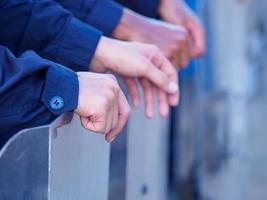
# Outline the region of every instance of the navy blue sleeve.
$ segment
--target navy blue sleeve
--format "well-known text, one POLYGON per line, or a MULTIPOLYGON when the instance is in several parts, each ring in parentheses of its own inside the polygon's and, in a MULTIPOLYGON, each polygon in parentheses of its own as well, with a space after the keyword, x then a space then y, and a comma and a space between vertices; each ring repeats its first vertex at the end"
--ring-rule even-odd
POLYGON ((124 6, 129 8, 139 13, 148 17, 150 17, 154 18, 158 17, 158 8, 160 1, 161 0, 114 0, 124 6))
POLYGON ((82 21, 83 21, 95 27, 103 32, 105 36, 110 36, 113 32, 117 26, 121 18, 123 11, 123 7, 116 3, 110 0, 55 0, 68 10, 73 13, 73 15, 82 21))
POLYGON ((70 67, 77 71, 88 70, 92 58, 102 33, 90 26, 74 18, 72 14, 66 10, 60 5, 52 0, 0 0, 0 26, 2 27, 0 33, 0 44, 7 47, 17 56, 27 50, 33 50, 43 57, 70 67))
POLYGON ((78 97, 79 87, 77 75, 72 71, 64 67, 41 58, 38 55, 31 51, 26 52, 19 57, 15 57, 7 48, 0 46, 0 146, 12 135, 22 129, 46 124, 51 122, 59 115, 65 112, 72 111, 76 109, 78 101, 78 97))

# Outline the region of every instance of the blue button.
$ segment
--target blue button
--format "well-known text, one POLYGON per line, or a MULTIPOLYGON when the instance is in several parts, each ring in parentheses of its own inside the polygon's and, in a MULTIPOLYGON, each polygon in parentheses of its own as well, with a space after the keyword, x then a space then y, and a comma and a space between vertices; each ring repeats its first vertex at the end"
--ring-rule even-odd
POLYGON ((50 105, 53 110, 57 110, 57 111, 62 109, 64 105, 64 101, 62 97, 58 96, 56 96, 52 98, 50 102, 50 105))

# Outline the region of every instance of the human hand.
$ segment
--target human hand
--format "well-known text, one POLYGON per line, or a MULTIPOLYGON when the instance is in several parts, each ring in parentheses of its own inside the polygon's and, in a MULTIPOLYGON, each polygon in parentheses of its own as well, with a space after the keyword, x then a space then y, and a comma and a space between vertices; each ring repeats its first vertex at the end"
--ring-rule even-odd
POLYGON ((79 86, 79 95, 78 106, 75 111, 80 117, 82 126, 87 129, 94 132, 99 133, 105 134, 105 137, 108 142, 112 142, 115 138, 121 131, 125 125, 128 119, 130 112, 130 108, 128 103, 116 80, 116 79, 113 75, 92 73, 88 72, 78 72, 79 86))
POLYGON ((140 87, 143 93, 144 102, 145 108, 145 115, 149 118, 153 117, 155 105, 154 104, 155 96, 157 96, 159 114, 163 117, 164 117, 168 116, 169 110, 169 106, 170 106, 174 105, 169 102, 168 101, 168 95, 163 91, 158 88, 157 88, 149 81, 143 78, 136 79, 134 78, 127 77, 123 77, 124 82, 128 89, 129 94, 131 98, 133 106, 137 108, 140 104, 140 94, 138 89, 140 85, 140 87))
POLYGON ((149 85, 156 87, 159 101, 163 102, 163 99, 165 103, 160 103, 160 105, 166 105, 167 103, 167 109, 163 109, 165 106, 159 106, 163 108, 159 109, 162 116, 166 116, 166 113, 168 113, 168 105, 174 106, 178 104, 179 97, 178 78, 176 71, 174 67, 155 45, 146 45, 138 43, 133 43, 123 42, 105 38, 102 38, 98 47, 97 48, 95 56, 91 65, 91 70, 97 72, 104 72, 108 70, 112 70, 115 73, 123 77, 133 78, 137 78, 141 80, 146 91, 153 94, 150 89, 146 88, 151 88, 149 85))
POLYGON ((175 66, 179 68, 187 66, 190 58, 190 49, 189 36, 187 33, 186 29, 181 26, 176 25, 142 16, 128 9, 124 9, 124 12, 120 22, 113 33, 113 37, 120 40, 132 41, 136 42, 140 42, 148 44, 153 44, 157 46, 172 63, 175 66))
POLYGON ((161 0, 159 7, 159 14, 163 20, 173 24, 180 25, 184 26, 187 30, 190 36, 192 45, 191 48, 191 56, 193 57, 197 57, 201 56, 205 53, 206 49, 205 32, 204 28, 200 21, 193 11, 188 7, 184 0, 161 0))

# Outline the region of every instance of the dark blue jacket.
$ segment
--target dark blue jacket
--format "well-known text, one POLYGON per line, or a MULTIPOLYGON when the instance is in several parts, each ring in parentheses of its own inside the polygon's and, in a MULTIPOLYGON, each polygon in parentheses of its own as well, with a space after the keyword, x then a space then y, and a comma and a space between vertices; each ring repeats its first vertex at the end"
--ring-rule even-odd
POLYGON ((160 0, 116 0, 116 1, 124 6, 129 8, 141 14, 146 16, 155 18, 158 17, 158 8, 160 0))
POLYGON ((57 2, 72 13, 75 17, 82 21, 87 23, 102 31, 104 35, 109 36, 111 35, 119 22, 121 18, 123 11, 123 7, 119 4, 111 0, 54 0, 57 2))
POLYGON ((90 63, 101 36, 101 32, 90 26, 78 20, 69 12, 57 3, 51 0, 0 0, 0 24, 1 28, 0 35, 0 44, 7 47, 17 56, 28 50, 33 50, 43 57, 54 61, 69 67, 76 71, 84 70, 88 70, 90 63))
MULTIPOLYGON (((29 50, 33 50, 43 57, 55 61, 71 68, 76 71, 87 71, 102 33, 93 27, 78 20, 69 12, 56 2, 52 0, 0 0, 0 45, 2 45, 0 49, 0 114, 0 146, 14 133, 24 128, 45 124, 50 122, 59 115, 67 111, 73 111, 76 107, 77 103, 78 87, 77 78, 75 74, 56 64, 42 59, 32 52, 26 52, 29 50), (59 109, 53 109, 58 105, 64 105, 59 109), (9 52, 4 46, 8 47, 13 53, 9 52), (55 103, 54 107, 50 103, 55 103)), ((111 2, 104 3, 104 1, 88 1, 87 6, 83 5, 81 1, 76 0, 76 6, 86 9, 85 12, 90 11, 88 15, 84 20, 93 21, 97 22, 97 17, 100 10, 108 13, 108 8, 113 8, 115 14, 109 13, 109 24, 105 19, 105 23, 110 25, 101 27, 102 31, 106 34, 110 34, 118 22, 121 16, 122 8, 111 2)), ((64 6, 67 6, 67 1, 64 1, 64 6)))
POLYGON ((19 57, 15 57, 7 48, 0 46, 0 147, 15 133, 22 129, 42 125, 49 123, 59 115, 65 112, 72 111, 77 107, 79 86, 76 73, 62 66, 47 60, 40 58, 38 55, 31 51, 27 51, 19 57))

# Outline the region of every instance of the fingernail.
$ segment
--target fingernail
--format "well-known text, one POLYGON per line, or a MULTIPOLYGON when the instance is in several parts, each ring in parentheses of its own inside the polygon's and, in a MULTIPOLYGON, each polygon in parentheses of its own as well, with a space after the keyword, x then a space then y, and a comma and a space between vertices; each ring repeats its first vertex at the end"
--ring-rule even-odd
POLYGON ((174 93, 178 91, 178 84, 174 82, 170 82, 168 88, 169 88, 169 92, 172 93, 174 93))
POLYGON ((112 137, 108 139, 108 142, 111 143, 114 141, 115 137, 112 137))

